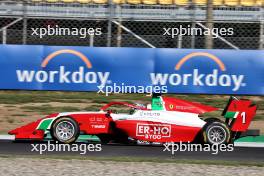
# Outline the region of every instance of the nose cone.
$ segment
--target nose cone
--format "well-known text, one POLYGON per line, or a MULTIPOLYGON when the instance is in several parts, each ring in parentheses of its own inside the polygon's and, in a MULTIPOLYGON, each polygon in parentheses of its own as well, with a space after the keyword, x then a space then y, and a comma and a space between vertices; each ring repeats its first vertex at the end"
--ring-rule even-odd
POLYGON ((19 131, 17 127, 16 129, 14 129, 8 132, 8 134, 13 135, 14 135, 18 134, 18 130, 19 131))
POLYGON ((39 120, 35 122, 33 122, 28 124, 12 130, 8 132, 8 134, 15 135, 19 134, 20 133, 25 133, 32 132, 36 129, 38 125, 40 120, 39 120))

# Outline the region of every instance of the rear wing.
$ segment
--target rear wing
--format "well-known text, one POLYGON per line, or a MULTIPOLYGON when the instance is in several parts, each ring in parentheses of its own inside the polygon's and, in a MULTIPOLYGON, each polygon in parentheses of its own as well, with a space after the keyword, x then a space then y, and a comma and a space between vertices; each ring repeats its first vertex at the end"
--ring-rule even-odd
POLYGON ((229 126, 231 129, 231 131, 238 132, 243 132, 247 130, 256 113, 257 107, 256 105, 252 103, 252 101, 244 99, 238 99, 237 97, 231 96, 227 105, 223 111, 222 116, 224 116, 226 118, 226 122, 229 126))

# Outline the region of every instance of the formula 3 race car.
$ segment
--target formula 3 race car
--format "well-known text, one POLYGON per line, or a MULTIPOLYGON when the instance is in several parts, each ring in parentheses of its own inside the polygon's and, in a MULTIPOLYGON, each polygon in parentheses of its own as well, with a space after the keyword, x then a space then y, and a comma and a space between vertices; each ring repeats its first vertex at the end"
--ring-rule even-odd
POLYGON ((256 112, 257 106, 249 100, 240 100, 235 97, 231 97, 221 115, 226 118, 225 122, 215 117, 203 119, 199 117, 201 114, 217 110, 216 108, 198 103, 169 97, 164 97, 160 95, 153 95, 151 104, 146 107, 144 106, 135 105, 123 102, 112 102, 104 106, 97 112, 77 112, 55 113, 26 125, 10 131, 9 135, 15 135, 15 140, 44 140, 49 133, 54 140, 64 143, 72 143, 76 141, 80 134, 86 134, 98 136, 102 143, 107 143, 111 141, 122 143, 127 143, 129 139, 137 141, 155 142, 159 143, 172 142, 191 142, 198 141, 211 144, 218 144, 229 143, 238 138, 241 133, 247 130, 256 112), (116 105, 128 107, 132 110, 128 113, 115 113, 108 108, 116 105))

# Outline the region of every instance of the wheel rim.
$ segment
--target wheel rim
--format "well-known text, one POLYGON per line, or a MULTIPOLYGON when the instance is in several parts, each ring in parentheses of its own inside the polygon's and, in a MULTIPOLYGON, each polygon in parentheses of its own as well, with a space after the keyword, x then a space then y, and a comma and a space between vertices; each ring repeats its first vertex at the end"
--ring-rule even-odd
POLYGON ((226 132, 224 128, 220 126, 214 126, 208 129, 208 139, 211 143, 216 144, 220 144, 224 142, 226 138, 226 132))
POLYGON ((74 135, 75 131, 74 125, 71 122, 67 121, 63 121, 59 123, 56 127, 56 134, 59 139, 59 140, 64 141, 71 139, 74 135))

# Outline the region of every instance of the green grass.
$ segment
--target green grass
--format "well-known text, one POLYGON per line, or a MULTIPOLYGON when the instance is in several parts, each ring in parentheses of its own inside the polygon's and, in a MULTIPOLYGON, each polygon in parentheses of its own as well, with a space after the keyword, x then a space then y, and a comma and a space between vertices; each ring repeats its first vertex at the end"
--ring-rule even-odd
POLYGON ((85 111, 99 111, 101 109, 99 108, 95 108, 97 107, 89 106, 91 107, 87 107, 82 110, 85 111))
POLYGON ((102 104, 96 104, 98 105, 94 105, 88 106, 82 109, 85 111, 99 111, 102 106, 102 104))
POLYGON ((255 121, 259 121, 264 120, 264 114, 256 114, 253 120, 255 121))
POLYGON ((80 109, 75 107, 67 106, 59 107, 55 107, 48 105, 43 105, 41 106, 22 106, 21 109, 23 110, 34 112, 32 111, 36 112, 40 112, 42 114, 49 114, 57 112, 65 112, 80 111, 80 109))
POLYGON ((13 114, 10 116, 19 116, 17 117, 21 116, 26 117, 28 115, 24 114, 13 114))
POLYGON ((7 122, 11 124, 15 122, 15 120, 11 118, 7 118, 7 122))
POLYGON ((15 105, 11 105, 7 104, 7 105, 4 106, 8 108, 17 107, 15 105))
POLYGON ((70 92, 48 91, 0 91, 0 104, 14 104, 35 103, 60 102, 73 103, 83 103, 87 101, 89 101, 99 103, 106 103, 113 100, 117 100, 121 99, 129 101, 130 100, 139 100, 148 99, 150 102, 150 97, 146 97, 145 94, 116 94, 107 96, 98 94, 93 92, 70 92))

